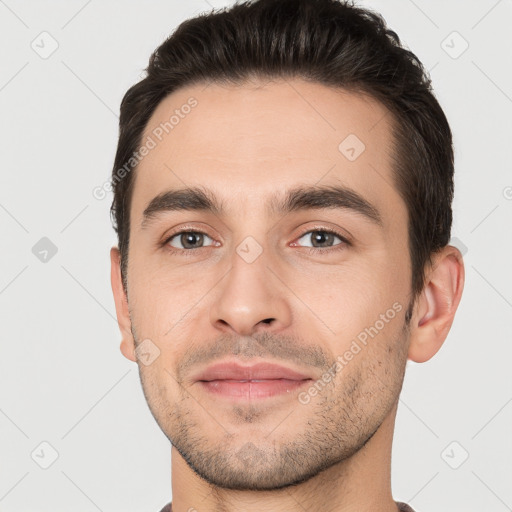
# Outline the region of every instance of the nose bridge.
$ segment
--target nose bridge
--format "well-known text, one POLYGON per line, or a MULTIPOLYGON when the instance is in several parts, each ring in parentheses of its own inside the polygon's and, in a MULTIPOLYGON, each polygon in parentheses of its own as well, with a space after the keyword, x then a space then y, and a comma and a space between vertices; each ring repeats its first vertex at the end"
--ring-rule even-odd
POLYGON ((282 328, 290 323, 291 314, 283 287, 270 270, 273 258, 265 239, 265 233, 263 229, 249 229, 240 234, 241 241, 233 244, 230 256, 230 270, 222 281, 211 311, 211 321, 218 328, 228 326, 241 335, 249 335, 264 326, 272 325, 273 328, 282 328))

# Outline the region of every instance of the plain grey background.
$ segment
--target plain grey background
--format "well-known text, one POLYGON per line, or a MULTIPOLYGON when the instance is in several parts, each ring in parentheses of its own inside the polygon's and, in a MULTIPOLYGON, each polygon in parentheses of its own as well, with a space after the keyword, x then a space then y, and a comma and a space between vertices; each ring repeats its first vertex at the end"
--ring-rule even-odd
MULTIPOLYGON (((0 226, 3 249, 0 253, 1 356, 0 361, 0 511, 157 511, 171 499, 170 445, 152 417, 143 396, 136 366, 119 353, 120 339, 110 285, 109 248, 117 242, 109 219, 110 195, 98 201, 92 191, 108 181, 116 148, 119 104, 127 88, 138 80, 152 52, 183 20, 200 12, 232 3, 218 0, 156 1, 149 2, 0 0, 0 73, 1 145, 0 226)), ((417 512, 500 512, 512 509, 512 382, 511 375, 512 265, 512 120, 512 1, 371 0, 358 2, 382 13, 389 24, 431 72, 435 91, 453 129, 456 158, 456 186, 453 233, 454 243, 465 253, 466 281, 463 297, 450 334, 440 352, 426 364, 409 363, 397 417, 392 463, 394 499, 409 502, 417 512)))

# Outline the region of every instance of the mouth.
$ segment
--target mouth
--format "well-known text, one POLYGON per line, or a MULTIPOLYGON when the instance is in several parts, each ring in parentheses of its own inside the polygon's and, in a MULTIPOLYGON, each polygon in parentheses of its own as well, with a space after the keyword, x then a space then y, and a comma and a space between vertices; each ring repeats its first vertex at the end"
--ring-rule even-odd
POLYGON ((305 385, 310 379, 300 381, 283 379, 255 380, 243 381, 225 380, 199 381, 199 383, 206 391, 226 398, 257 399, 268 398, 279 395, 288 394, 305 385))
POLYGON ((260 363, 249 366, 244 366, 234 362, 225 362, 213 365, 197 375, 194 379, 203 390, 219 397, 244 400, 251 399, 260 399, 289 394, 313 380, 311 376, 290 368, 271 363, 260 363))

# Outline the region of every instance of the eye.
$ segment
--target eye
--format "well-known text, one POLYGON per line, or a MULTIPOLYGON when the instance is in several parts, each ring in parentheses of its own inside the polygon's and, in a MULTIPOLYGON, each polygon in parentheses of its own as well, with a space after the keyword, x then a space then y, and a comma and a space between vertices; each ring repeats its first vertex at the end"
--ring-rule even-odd
POLYGON ((172 235, 165 241, 165 245, 167 245, 175 249, 186 250, 195 249, 199 249, 205 247, 204 242, 205 238, 210 239, 208 240, 213 241, 209 236, 204 233, 200 231, 190 231, 182 230, 172 235), (177 242, 177 246, 172 244, 176 244, 177 242))
MULTIPOLYGON (((340 233, 331 229, 317 228, 318 229, 306 231, 298 240, 299 244, 295 242, 290 246, 304 245, 305 250, 314 253, 327 253, 338 250, 341 250, 352 244, 340 233), (313 244, 308 247, 307 244, 308 240, 313 244), (339 243, 334 243, 336 238, 341 242, 339 243)), ((172 252, 185 254, 187 253, 191 254, 193 249, 201 249, 210 246, 219 245, 215 241, 204 232, 196 230, 188 230, 184 229, 170 235, 163 244, 172 252), (205 245, 206 238, 210 243, 205 245)))
MULTIPOLYGON (((342 235, 334 230, 321 228, 323 229, 310 230, 296 240, 302 244, 310 240, 313 245, 308 247, 310 247, 309 251, 316 252, 326 252, 327 249, 340 250, 351 243, 342 235), (337 237, 341 243, 331 245, 337 237), (305 242, 301 242, 303 239, 305 242)), ((291 245, 296 245, 295 243, 291 245)))

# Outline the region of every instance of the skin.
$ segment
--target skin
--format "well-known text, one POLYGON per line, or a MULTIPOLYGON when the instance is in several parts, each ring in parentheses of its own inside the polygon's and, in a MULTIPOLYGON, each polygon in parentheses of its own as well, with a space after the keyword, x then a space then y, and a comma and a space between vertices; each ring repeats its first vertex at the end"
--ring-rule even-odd
POLYGON ((390 461, 395 416, 407 361, 424 362, 439 350, 449 331, 464 288, 464 267, 460 251, 449 245, 435 256, 423 291, 414 303, 410 324, 404 317, 411 300, 411 263, 409 258, 406 207, 393 184, 391 162, 391 117, 384 107, 370 98, 296 79, 287 81, 251 82, 240 85, 197 84, 172 93, 159 105, 148 124, 145 137, 193 96, 199 104, 138 164, 132 202, 126 296, 122 286, 118 248, 111 248, 112 284, 124 356, 138 363, 143 389, 150 408, 161 429, 172 443, 172 496, 174 512, 196 511, 397 511, 391 494, 390 461), (245 362, 272 361, 305 373, 317 382, 363 330, 375 324, 395 303, 401 308, 306 405, 300 402, 297 390, 269 399, 232 402, 205 392, 192 377, 210 364, 229 358, 245 362), (381 213, 382 227, 350 209, 302 210, 284 215, 269 215, 265 203, 272 195, 298 185, 344 185, 359 193, 381 213), (167 211, 141 229, 144 209, 155 196, 167 190, 200 185, 211 188, 227 207, 224 216, 207 212, 167 211), (365 151, 354 161, 349 161, 337 147, 352 132, 365 144, 365 151), (196 248, 185 249, 179 235, 165 244, 170 235, 181 227, 207 233, 203 240, 191 240, 196 248), (250 264, 236 252, 238 245, 250 235, 263 252, 250 264), (161 352, 151 364, 145 365, 137 358, 136 345, 147 339, 161 352), (336 237, 315 244, 315 231, 334 228, 350 240, 349 246, 336 237), (314 255, 306 251, 311 247, 320 248, 314 255))

